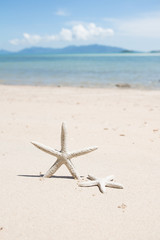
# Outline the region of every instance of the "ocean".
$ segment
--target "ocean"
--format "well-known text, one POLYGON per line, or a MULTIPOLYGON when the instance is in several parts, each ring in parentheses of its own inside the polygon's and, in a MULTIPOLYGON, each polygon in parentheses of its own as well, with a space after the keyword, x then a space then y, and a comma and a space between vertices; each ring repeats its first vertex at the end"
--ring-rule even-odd
POLYGON ((118 84, 119 86, 126 84, 133 88, 137 88, 160 89, 160 54, 146 54, 148 53, 141 54, 139 53, 135 54, 130 54, 69 54, 25 55, 12 54, 6 55, 0 55, 0 84, 19 85, 35 85, 58 86, 70 86, 93 87, 114 87, 118 84))

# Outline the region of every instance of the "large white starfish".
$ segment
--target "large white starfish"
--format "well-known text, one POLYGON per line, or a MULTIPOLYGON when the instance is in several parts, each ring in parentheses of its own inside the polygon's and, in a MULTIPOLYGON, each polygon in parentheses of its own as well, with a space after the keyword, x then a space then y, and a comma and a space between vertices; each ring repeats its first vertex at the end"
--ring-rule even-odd
POLYGON ((124 187, 121 184, 113 182, 114 178, 114 176, 113 175, 103 178, 97 178, 93 176, 89 175, 88 174, 88 179, 92 180, 90 181, 79 182, 78 185, 81 187, 85 187, 98 186, 100 190, 102 193, 106 192, 106 188, 105 187, 117 188, 121 189, 124 187))
POLYGON ((58 169, 62 164, 65 164, 68 169, 73 177, 77 179, 80 179, 80 176, 77 174, 73 164, 71 161, 71 160, 73 157, 77 157, 88 153, 97 149, 97 146, 86 148, 82 150, 72 152, 68 152, 67 149, 66 139, 67 135, 66 127, 64 123, 62 123, 61 132, 61 150, 59 151, 50 147, 44 145, 40 143, 32 141, 31 143, 38 148, 43 151, 56 157, 57 157, 57 160, 51 167, 44 176, 44 177, 48 178, 52 176, 58 169))

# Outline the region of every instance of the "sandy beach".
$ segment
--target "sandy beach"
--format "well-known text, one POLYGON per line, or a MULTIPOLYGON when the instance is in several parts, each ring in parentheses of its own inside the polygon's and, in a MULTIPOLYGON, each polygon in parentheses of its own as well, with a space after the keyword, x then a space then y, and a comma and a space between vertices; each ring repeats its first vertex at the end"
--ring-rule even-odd
POLYGON ((73 239, 80 240, 154 240, 159 239, 160 233, 160 194, 159 190, 160 152, 160 91, 156 91, 125 89, 108 89, 59 87, 8 86, 0 85, 0 165, 0 187, 1 191, 0 198, 0 240, 46 240, 50 239, 63 240, 69 240, 73 239), (89 174, 99 177, 105 177, 112 174, 116 176, 115 181, 123 184, 124 189, 117 189, 107 188, 106 193, 102 194, 97 187, 83 188, 77 186, 77 181, 72 178, 67 168, 63 166, 57 171, 54 177, 47 179, 42 178, 39 174, 44 174, 56 160, 56 158, 35 148, 30 142, 36 141, 60 150, 60 141, 61 125, 64 120, 66 122, 68 134, 68 147, 70 151, 96 145, 98 150, 72 160, 79 174, 85 177, 89 174))

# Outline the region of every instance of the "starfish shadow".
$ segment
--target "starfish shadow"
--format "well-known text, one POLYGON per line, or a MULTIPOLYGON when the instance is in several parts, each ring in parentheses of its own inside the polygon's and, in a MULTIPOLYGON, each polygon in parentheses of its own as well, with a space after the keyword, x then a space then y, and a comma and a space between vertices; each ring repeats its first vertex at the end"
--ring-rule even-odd
MULTIPOLYGON (((42 174, 40 175, 16 175, 20 177, 25 177, 36 178, 37 176, 37 178, 45 176, 42 174)), ((65 179, 75 179, 71 176, 54 176, 56 175, 49 177, 51 178, 57 178, 60 179, 58 178, 65 179)))

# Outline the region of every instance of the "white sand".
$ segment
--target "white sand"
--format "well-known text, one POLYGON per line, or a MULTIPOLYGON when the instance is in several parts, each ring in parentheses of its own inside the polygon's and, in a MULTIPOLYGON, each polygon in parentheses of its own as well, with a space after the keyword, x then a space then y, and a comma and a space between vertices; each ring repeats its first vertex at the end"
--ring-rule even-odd
POLYGON ((73 239, 82 240, 156 240, 160 238, 160 160, 160 91, 149 91, 113 89, 54 88, 50 87, 36 87, 4 86, 0 85, 0 202, 0 240, 46 240, 50 239, 61 240, 69 240, 73 239), (40 171, 43 175, 54 162, 55 158, 35 148, 29 141, 37 141, 57 149, 60 149, 60 130, 62 121, 66 121, 68 132, 68 144, 69 150, 80 149, 84 147, 98 145, 99 149, 87 155, 72 160, 79 174, 86 177, 89 173, 100 178, 112 174, 116 175, 116 181, 124 185, 124 190, 107 188, 106 194, 100 194, 98 187, 86 188, 78 188, 76 180, 69 178, 70 174, 64 166, 57 171, 55 178, 43 179, 39 177, 40 171))

